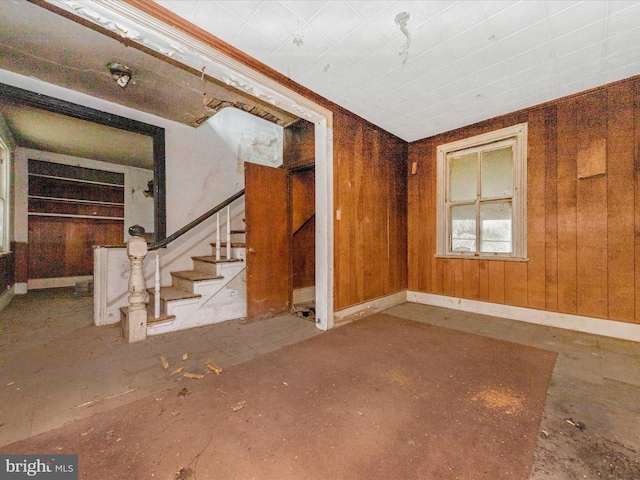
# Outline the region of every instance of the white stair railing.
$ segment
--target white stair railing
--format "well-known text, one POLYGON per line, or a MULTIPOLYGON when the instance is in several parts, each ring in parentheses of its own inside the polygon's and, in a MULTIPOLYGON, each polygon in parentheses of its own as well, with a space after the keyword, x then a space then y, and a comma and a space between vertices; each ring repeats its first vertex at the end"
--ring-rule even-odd
POLYGON ((220 218, 219 211, 216 215, 216 245, 215 249, 216 253, 216 261, 219 261, 221 257, 221 253, 220 232, 220 218))
POLYGON ((227 226, 226 224, 227 230, 226 251, 226 255, 227 259, 231 259, 231 228, 230 211, 230 207, 228 206, 226 207, 227 219, 227 226))
POLYGON ((155 265, 155 272, 154 295, 154 318, 160 318, 160 291, 161 287, 160 276, 160 263, 159 252, 160 251, 156 250, 155 265))

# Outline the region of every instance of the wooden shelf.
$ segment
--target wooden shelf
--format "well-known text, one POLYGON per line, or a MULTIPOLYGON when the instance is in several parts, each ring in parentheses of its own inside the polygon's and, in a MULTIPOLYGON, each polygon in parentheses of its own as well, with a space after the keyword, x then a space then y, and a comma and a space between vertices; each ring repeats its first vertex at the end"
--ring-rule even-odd
POLYGON ((28 272, 31 278, 45 278, 90 275, 93 270, 93 245, 121 245, 124 238, 124 174, 38 160, 29 160, 28 190, 29 258, 28 272))
POLYGON ((80 167, 56 164, 34 160, 29 160, 28 214, 32 216, 56 216, 74 218, 100 218, 118 220, 124 220, 124 175, 112 172, 106 172, 80 167))

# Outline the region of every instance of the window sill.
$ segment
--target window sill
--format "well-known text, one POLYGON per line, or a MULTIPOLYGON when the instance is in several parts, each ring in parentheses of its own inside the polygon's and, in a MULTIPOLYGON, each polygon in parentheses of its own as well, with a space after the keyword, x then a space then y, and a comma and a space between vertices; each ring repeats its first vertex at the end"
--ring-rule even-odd
POLYGON ((496 256, 469 255, 446 255, 436 254, 435 257, 445 259, 454 259, 477 260, 497 261, 518 262, 529 262, 529 258, 516 257, 496 256))

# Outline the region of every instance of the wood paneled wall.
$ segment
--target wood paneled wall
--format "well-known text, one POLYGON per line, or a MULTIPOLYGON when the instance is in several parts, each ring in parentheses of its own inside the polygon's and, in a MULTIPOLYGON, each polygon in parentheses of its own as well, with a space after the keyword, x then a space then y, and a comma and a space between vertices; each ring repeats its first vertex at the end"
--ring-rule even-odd
POLYGON ((627 80, 416 142, 409 145, 409 165, 417 161, 417 174, 408 176, 408 246, 409 290, 627 322, 640 322, 640 195, 635 195, 640 185, 640 76, 627 80), (435 258, 436 208, 436 146, 515 124, 528 121, 528 147, 527 214, 528 262, 492 261, 435 258), (606 174, 587 178, 578 178, 578 156, 601 144, 606 144, 606 174))
MULTIPOLYGON (((333 115, 334 155, 334 201, 336 210, 340 210, 342 220, 335 220, 334 243, 334 309, 338 310, 407 289, 407 212, 406 165, 407 143, 357 117, 343 108, 301 85, 157 4, 142 0, 124 0, 129 4, 189 35, 332 111, 333 115)), ((301 148, 301 158, 308 157, 301 148)))
POLYGON ((314 166, 315 161, 315 125, 312 123, 303 119, 299 119, 295 123, 284 128, 283 135, 283 167, 290 170, 302 167, 314 166))
POLYGON ((28 275, 30 279, 70 277, 89 275, 93 275, 93 245, 118 245, 123 243, 124 222, 120 220, 72 218, 58 217, 44 217, 30 216, 28 222, 29 233, 28 252, 28 275))
POLYGON ((11 252, 0 255, 0 294, 4 293, 6 290, 14 285, 14 252, 11 252))
POLYGON ((26 283, 28 280, 28 246, 27 242, 11 242, 11 249, 14 254, 14 281, 17 283, 26 283))
POLYGON ((315 263, 316 259, 315 250, 315 229, 316 225, 315 218, 315 169, 307 169, 294 171, 289 173, 289 182, 291 217, 292 245, 292 287, 295 289, 315 286, 315 263))
POLYGON ((407 143, 353 116, 336 113, 334 117, 334 198, 336 214, 334 236, 335 279, 334 308, 338 310, 407 289, 407 260, 406 253, 407 231, 407 210, 406 171, 407 143))

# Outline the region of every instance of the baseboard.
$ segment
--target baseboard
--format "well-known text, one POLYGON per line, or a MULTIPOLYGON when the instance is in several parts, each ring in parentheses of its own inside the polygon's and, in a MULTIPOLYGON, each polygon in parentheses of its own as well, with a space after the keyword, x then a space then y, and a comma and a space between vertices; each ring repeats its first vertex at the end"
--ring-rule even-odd
POLYGON ((16 282, 14 285, 13 289, 15 294, 19 295, 28 293, 28 286, 27 282, 16 282))
POLYGON ((84 282, 93 280, 93 275, 87 276, 64 277, 56 278, 29 279, 27 284, 29 289, 43 289, 50 288, 71 287, 75 286, 77 282, 84 282))
POLYGON ((0 311, 1 311, 8 306, 14 296, 14 288, 12 287, 8 287, 0 296, 0 311))
POLYGON ((351 322, 373 314, 393 307, 407 301, 407 291, 403 291, 350 307, 334 312, 334 325, 339 325, 351 322))
POLYGON ((640 342, 640 325, 603 319, 553 312, 532 309, 458 298, 412 291, 407 291, 407 301, 417 303, 488 315, 570 330, 633 341, 640 342))

